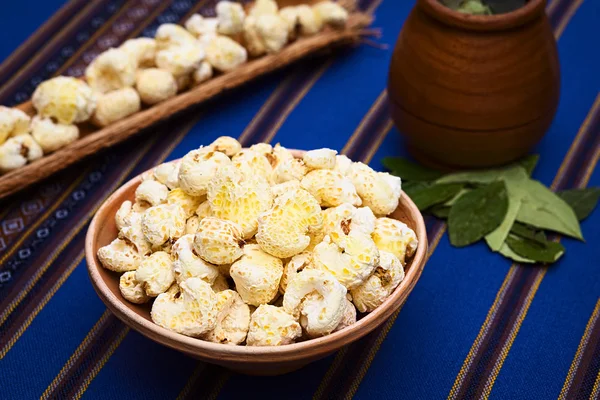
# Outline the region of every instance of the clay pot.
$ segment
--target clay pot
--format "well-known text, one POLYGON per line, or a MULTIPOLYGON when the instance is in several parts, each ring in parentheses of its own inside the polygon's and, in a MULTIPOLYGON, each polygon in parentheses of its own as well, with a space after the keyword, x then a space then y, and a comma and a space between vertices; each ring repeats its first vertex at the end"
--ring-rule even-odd
POLYGON ((508 163, 526 154, 544 135, 553 119, 559 100, 560 73, 555 39, 545 12, 545 0, 531 0, 523 7, 510 13, 491 16, 475 16, 458 13, 442 5, 436 0, 417 0, 416 5, 406 21, 396 43, 389 72, 388 93, 393 119, 400 132, 406 137, 408 146, 415 158, 424 163, 446 169, 486 167, 508 163))

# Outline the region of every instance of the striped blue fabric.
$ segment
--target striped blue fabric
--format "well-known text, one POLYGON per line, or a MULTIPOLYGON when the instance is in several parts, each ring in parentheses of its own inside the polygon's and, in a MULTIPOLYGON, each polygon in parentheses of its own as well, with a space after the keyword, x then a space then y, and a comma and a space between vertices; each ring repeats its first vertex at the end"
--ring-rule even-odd
MULTIPOLYGON (((157 163, 181 157, 190 150, 224 135, 242 137, 246 145, 267 140, 292 148, 332 147, 381 170, 382 157, 406 154, 405 146, 389 119, 384 92, 391 50, 414 1, 360 0, 361 8, 373 10, 387 50, 365 45, 303 62, 272 74, 147 131, 143 136, 105 151, 13 197, 0 201, 0 399, 69 398, 106 399, 237 398, 286 399, 405 399, 474 398, 516 399, 597 398, 600 394, 600 241, 600 212, 594 212, 581 226, 588 243, 561 239, 568 252, 559 263, 547 269, 517 267, 479 245, 461 249, 451 248, 443 224, 431 219, 427 222, 432 253, 420 280, 401 311, 390 322, 356 344, 291 374, 275 377, 249 377, 194 360, 131 331, 107 310, 90 285, 82 252, 86 228, 97 206, 126 180, 157 163), (473 361, 484 352, 498 355, 485 361, 496 367, 485 372, 473 361), (504 340, 493 339, 494 329, 506 332, 504 340)), ((40 80, 57 72, 78 75, 92 55, 131 36, 152 35, 159 23, 181 21, 196 11, 209 14, 215 0, 185 0, 71 1, 49 0, 34 6, 29 2, 10 2, 0 15, 0 29, 5 33, 0 48, 0 97, 6 103, 18 101, 40 80)), ((562 77, 561 101, 554 123, 536 150, 542 156, 534 176, 550 186, 563 165, 561 187, 600 186, 600 174, 596 167, 600 153, 600 59, 597 49, 600 2, 593 0, 551 0, 548 10, 558 40, 562 77)))

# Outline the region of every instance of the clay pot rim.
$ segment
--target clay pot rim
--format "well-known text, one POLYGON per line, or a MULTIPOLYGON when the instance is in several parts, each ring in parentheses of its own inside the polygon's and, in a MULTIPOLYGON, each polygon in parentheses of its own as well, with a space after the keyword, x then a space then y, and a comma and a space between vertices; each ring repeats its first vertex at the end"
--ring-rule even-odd
POLYGON ((486 31, 491 31, 504 30, 514 28, 524 24, 544 13, 546 0, 528 0, 524 6, 514 11, 507 13, 495 15, 473 15, 460 13, 449 8, 440 3, 439 0, 418 0, 417 5, 423 9, 427 14, 446 24, 469 30, 486 31))

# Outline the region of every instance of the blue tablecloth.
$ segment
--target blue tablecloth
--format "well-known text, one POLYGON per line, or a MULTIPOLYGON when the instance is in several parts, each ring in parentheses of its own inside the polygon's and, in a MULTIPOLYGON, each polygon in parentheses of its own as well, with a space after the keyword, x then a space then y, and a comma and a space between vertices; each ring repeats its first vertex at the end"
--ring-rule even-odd
MULTIPOLYGON (((247 377, 196 361, 131 331, 107 310, 90 285, 83 256, 83 240, 90 219, 103 200, 127 179, 164 160, 177 158, 221 135, 242 136, 245 144, 269 140, 293 148, 331 147, 380 169, 383 156, 405 154, 403 143, 389 120, 384 90, 392 46, 414 1, 363 0, 360 6, 375 10, 376 26, 383 29, 382 42, 391 46, 387 51, 366 45, 288 68, 150 130, 132 140, 100 154, 0 203, 0 399, 67 398, 113 399, 220 398, 302 399, 307 398, 411 399, 476 398, 515 399, 598 398, 600 390, 600 211, 596 212, 581 225, 588 243, 564 239, 567 255, 551 268, 517 266, 490 252, 482 245, 461 249, 450 247, 442 222, 427 220, 432 253, 422 277, 402 310, 377 331, 332 356, 290 374, 277 377, 247 377)), ((96 54, 133 36, 152 35, 160 23, 181 21, 196 9, 209 14, 212 2, 142 0, 122 1, 75 0, 63 6, 60 0, 4 2, 0 16, 0 58, 0 104, 12 105, 28 98, 36 84, 55 74, 81 74, 85 66, 96 54)), ((558 40, 562 74, 562 95, 555 122, 537 149, 542 156, 534 177, 560 188, 600 184, 600 173, 595 169, 600 153, 600 57, 598 51, 600 0, 553 0, 548 9, 558 40)))

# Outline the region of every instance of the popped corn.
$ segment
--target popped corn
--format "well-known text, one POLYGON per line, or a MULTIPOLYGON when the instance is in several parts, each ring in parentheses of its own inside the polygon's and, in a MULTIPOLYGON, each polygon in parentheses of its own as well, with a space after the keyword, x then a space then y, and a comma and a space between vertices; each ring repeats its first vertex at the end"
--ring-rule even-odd
POLYGON ((115 223, 118 230, 120 231, 123 227, 130 226, 132 222, 131 220, 132 214, 132 202, 126 199, 120 206, 115 215, 115 223))
POLYGON ((312 194, 319 202, 322 207, 335 207, 347 203, 357 206, 362 205, 362 200, 358 195, 354 186, 349 178, 345 177, 339 172, 329 169, 318 169, 310 172, 301 179, 301 186, 312 194))
POLYGON ((282 308, 271 305, 262 304, 252 313, 247 338, 247 346, 275 346, 288 344, 292 343, 303 334, 300 326, 293 316, 288 313, 282 308))
POLYGON ((406 260, 414 254, 418 246, 418 241, 415 232, 402 222, 391 218, 382 217, 375 220, 374 229, 372 233, 372 237, 377 247, 381 250, 389 252, 396 256, 403 266, 406 264, 406 260))
POLYGON ((303 189, 297 189, 283 194, 275 199, 273 208, 261 215, 258 219, 258 230, 256 237, 258 243, 264 251, 277 257, 284 258, 290 257, 303 251, 310 243, 309 233, 314 230, 321 229, 322 225, 321 209, 316 199, 303 189))
POLYGON ((150 298, 145 292, 140 282, 137 281, 135 277, 136 273, 135 271, 129 271, 121 275, 119 282, 119 288, 122 295, 125 299, 133 303, 138 304, 142 304, 148 302, 150 298))
POLYGON ((157 50, 163 50, 169 48, 196 44, 196 40, 195 36, 184 28, 176 24, 167 23, 159 26, 155 35, 157 50))
POLYGON ((22 134, 10 138, 0 146, 0 172, 7 172, 22 167, 28 162, 36 160, 42 157, 43 151, 39 144, 36 142, 30 134, 22 134))
POLYGON ((0 106, 0 145, 6 141, 9 137, 16 136, 30 132, 30 123, 31 117, 19 109, 0 106))
POLYGON ((186 234, 177 240, 172 247, 172 252, 175 257, 173 268, 176 280, 179 283, 191 277, 198 277, 212 285, 219 274, 219 269, 215 266, 206 262, 196 255, 193 250, 194 234, 186 234))
POLYGON ((219 1, 217 4, 215 9, 218 21, 218 32, 223 35, 235 35, 242 32, 244 20, 246 16, 245 12, 241 4, 230 1, 219 1))
POLYGON ((332 169, 335 167, 337 151, 331 149, 323 148, 321 149, 311 150, 306 152, 303 157, 303 160, 306 166, 310 169, 332 169))
POLYGON ((234 156, 241 151, 242 147, 241 143, 236 139, 232 137, 226 136, 221 136, 214 141, 209 145, 214 151, 218 151, 223 153, 230 157, 234 156))
POLYGON ((173 259, 169 253, 162 251, 158 251, 143 259, 136 271, 135 278, 140 284, 148 296, 155 297, 168 290, 175 281, 173 269, 173 259))
POLYGON ((192 196, 188 194, 180 188, 176 188, 167 193, 166 200, 167 204, 177 204, 183 208, 186 218, 187 219, 194 215, 196 210, 201 203, 206 200, 204 196, 192 196))
POLYGON ((32 103, 39 116, 44 117, 50 117, 56 119, 59 123, 67 125, 86 121, 90 118, 94 111, 96 106, 96 96, 88 84, 81 80, 73 77, 58 76, 43 82, 37 87, 32 96, 32 103))
POLYGON ((199 219, 200 220, 207 217, 213 216, 211 208, 210 203, 207 199, 206 201, 202 202, 197 208, 195 212, 199 219))
POLYGON ((274 170, 275 178, 276 183, 284 183, 290 181, 295 181, 297 182, 303 179, 303 178, 307 173, 308 169, 304 163, 301 159, 292 158, 292 159, 283 160, 282 162, 278 163, 274 170))
POLYGON ((276 15, 278 12, 278 6, 276 0, 256 0, 250 9, 249 16, 256 17, 266 15, 276 15))
POLYGON ((85 71, 86 81, 93 90, 100 93, 107 93, 115 90, 133 86, 135 82, 135 77, 137 65, 136 59, 123 49, 116 48, 112 48, 97 56, 88 66, 85 71))
POLYGON ((314 12, 317 16, 317 18, 321 19, 323 23, 336 27, 342 27, 346 24, 348 17, 348 11, 339 4, 332 1, 324 1, 316 4, 312 6, 314 12))
POLYGON ((313 269, 304 269, 295 276, 289 283, 283 299, 283 309, 296 318, 300 318, 300 323, 310 337, 315 337, 329 334, 339 325, 343 318, 346 305, 345 303, 347 290, 334 276, 325 271, 313 269))
POLYGON ((147 203, 151 206, 156 206, 165 202, 169 193, 168 188, 163 184, 157 181, 153 180, 143 180, 140 184, 135 191, 135 201, 139 203, 147 203))
POLYGON ((272 207, 273 199, 269 185, 261 176, 253 177, 249 175, 244 176, 241 171, 230 165, 226 165, 217 170, 215 177, 210 182, 207 194, 212 213, 215 217, 235 222, 242 228, 242 239, 249 239, 256 233, 258 226, 258 216, 272 207))
POLYGON ((187 219, 186 223, 185 234, 193 234, 197 233, 199 226, 200 218, 196 215, 194 215, 187 219))
POLYGON ((75 125, 67 125, 53 122, 51 118, 45 118, 38 116, 34 116, 31 122, 31 135, 40 146, 45 154, 47 154, 57 150, 73 142, 79 138, 79 128, 75 125))
POLYGON ((246 245, 244 248, 244 254, 239 260, 232 264, 230 270, 230 274, 236 285, 236 289, 246 304, 257 306, 271 302, 277 296, 280 281, 283 271, 283 265, 281 260, 262 251, 258 245, 246 245))
POLYGON ((352 165, 353 162, 345 155, 336 155, 336 159, 335 163, 334 170, 340 172, 342 175, 347 176, 351 169, 352 165))
POLYGON ((170 162, 161 164, 154 168, 153 173, 154 178, 159 182, 164 184, 171 190, 172 190, 178 187, 178 172, 180 163, 170 162))
POLYGON ((288 28, 285 20, 276 14, 264 14, 266 15, 252 16, 247 17, 244 23, 244 36, 246 48, 250 54, 255 57, 268 53, 275 53, 281 50, 288 42, 288 28))
POLYGON ((140 37, 141 38, 127 39, 119 48, 128 54, 135 61, 138 68, 150 68, 155 66, 155 58, 157 46, 155 39, 150 38, 140 37))
POLYGON ((239 345, 245 340, 249 329, 250 321, 250 311, 249 306, 245 303, 237 292, 228 289, 216 293, 217 301, 216 307, 217 311, 216 324, 214 329, 207 334, 202 338, 208 341, 218 343, 234 345, 239 345))
POLYGON ((208 80, 213 76, 214 72, 211 64, 206 61, 202 61, 197 69, 193 72, 192 77, 195 84, 199 84, 208 80))
POLYGON ((225 36, 218 35, 211 40, 206 47, 206 60, 216 69, 223 72, 231 71, 247 61, 247 52, 245 48, 230 38, 225 36))
POLYGON ((377 172, 361 162, 357 162, 352 165, 351 170, 349 174, 358 194, 361 198, 364 205, 370 207, 374 214, 378 216, 382 216, 390 214, 397 208, 401 191, 401 179, 387 173, 377 172))
POLYGON ((333 331, 332 333, 340 330, 357 322, 357 313, 356 308, 350 299, 346 298, 344 303, 346 304, 342 319, 338 325, 333 331))
POLYGON ((179 77, 190 74, 198 68, 205 57, 205 51, 200 47, 194 43, 192 44, 180 45, 166 48, 157 52, 156 59, 156 63, 158 67, 167 71, 176 77, 179 77))
POLYGON ((185 23, 185 27, 190 33, 196 37, 201 37, 208 34, 216 34, 219 22, 217 18, 206 18, 199 14, 193 14, 185 23))
POLYGON ((175 332, 194 337, 199 337, 214 329, 216 323, 217 313, 217 295, 214 293, 209 284, 198 278, 191 278, 182 282, 179 286, 174 285, 165 293, 160 294, 156 299, 153 304, 151 312, 151 318, 158 325, 175 332))
POLYGON ((177 91, 177 83, 174 77, 170 72, 163 69, 153 68, 150 68, 139 71, 137 75, 136 80, 136 90, 138 91, 141 101, 144 103, 152 105, 170 98, 176 95, 177 91))
POLYGON ((150 254, 152 250, 152 244, 146 240, 142 227, 142 214, 138 212, 131 212, 125 217, 127 225, 121 227, 118 237, 126 240, 130 243, 134 245, 138 253, 143 256, 150 254))
POLYGON ((274 184, 274 172, 268 158, 255 149, 251 149, 243 150, 237 153, 232 159, 233 165, 245 174, 249 173, 255 176, 261 176, 270 184, 274 184))
POLYGON ((340 239, 347 235, 351 230, 359 231, 367 235, 371 235, 374 230, 376 218, 370 208, 366 207, 357 208, 347 203, 337 207, 329 208, 323 211, 323 233, 330 236, 333 242, 338 243, 340 239))
POLYGON ((186 221, 185 212, 181 206, 174 204, 161 204, 149 208, 143 213, 142 220, 142 228, 144 235, 148 241, 154 245, 161 246, 169 240, 175 240, 184 235, 186 221))
POLYGON ((97 256, 104 268, 117 272, 122 272, 133 271, 137 269, 141 262, 141 257, 133 245, 122 239, 117 238, 109 244, 98 249, 97 256))
POLYGON ((227 221, 212 217, 206 217, 201 220, 198 231, 195 236, 194 245, 196 252, 202 259, 210 263, 219 265, 232 263, 242 256, 243 252, 242 247, 243 243, 241 229, 238 225, 230 221, 227 221))
POLYGON ((323 26, 323 22, 318 14, 309 6, 305 4, 296 6, 296 11, 301 34, 307 36, 313 35, 317 33, 322 30, 323 26))
POLYGON ((300 183, 298 180, 292 180, 281 183, 280 183, 271 187, 271 191, 274 199, 280 196, 288 191, 293 190, 299 189, 301 188, 300 183))
POLYGON ((130 87, 115 90, 98 97, 96 109, 91 122, 100 127, 104 127, 137 112, 141 109, 141 101, 139 95, 136 90, 130 87))
POLYGON ((184 156, 182 160, 178 175, 179 185, 187 194, 194 196, 200 196, 206 194, 209 184, 218 169, 231 163, 230 159, 223 153, 213 151, 209 148, 199 148, 201 149, 191 151, 184 156))
POLYGON ((282 276, 280 281, 279 290, 280 294, 284 294, 287 288, 288 283, 296 276, 296 274, 305 268, 310 268, 312 263, 312 254, 309 252, 303 252, 292 257, 285 265, 282 276))
POLYGON ((299 12, 296 6, 289 6, 281 8, 279 12, 279 16, 283 19, 286 24, 288 32, 288 38, 293 41, 297 36, 299 32, 300 28, 299 12))
POLYGON ((380 251, 380 263, 373 274, 361 285, 351 290, 352 299, 357 308, 361 312, 370 312, 382 304, 390 295, 404 278, 404 270, 402 265, 396 256, 391 253, 384 251, 380 251))

